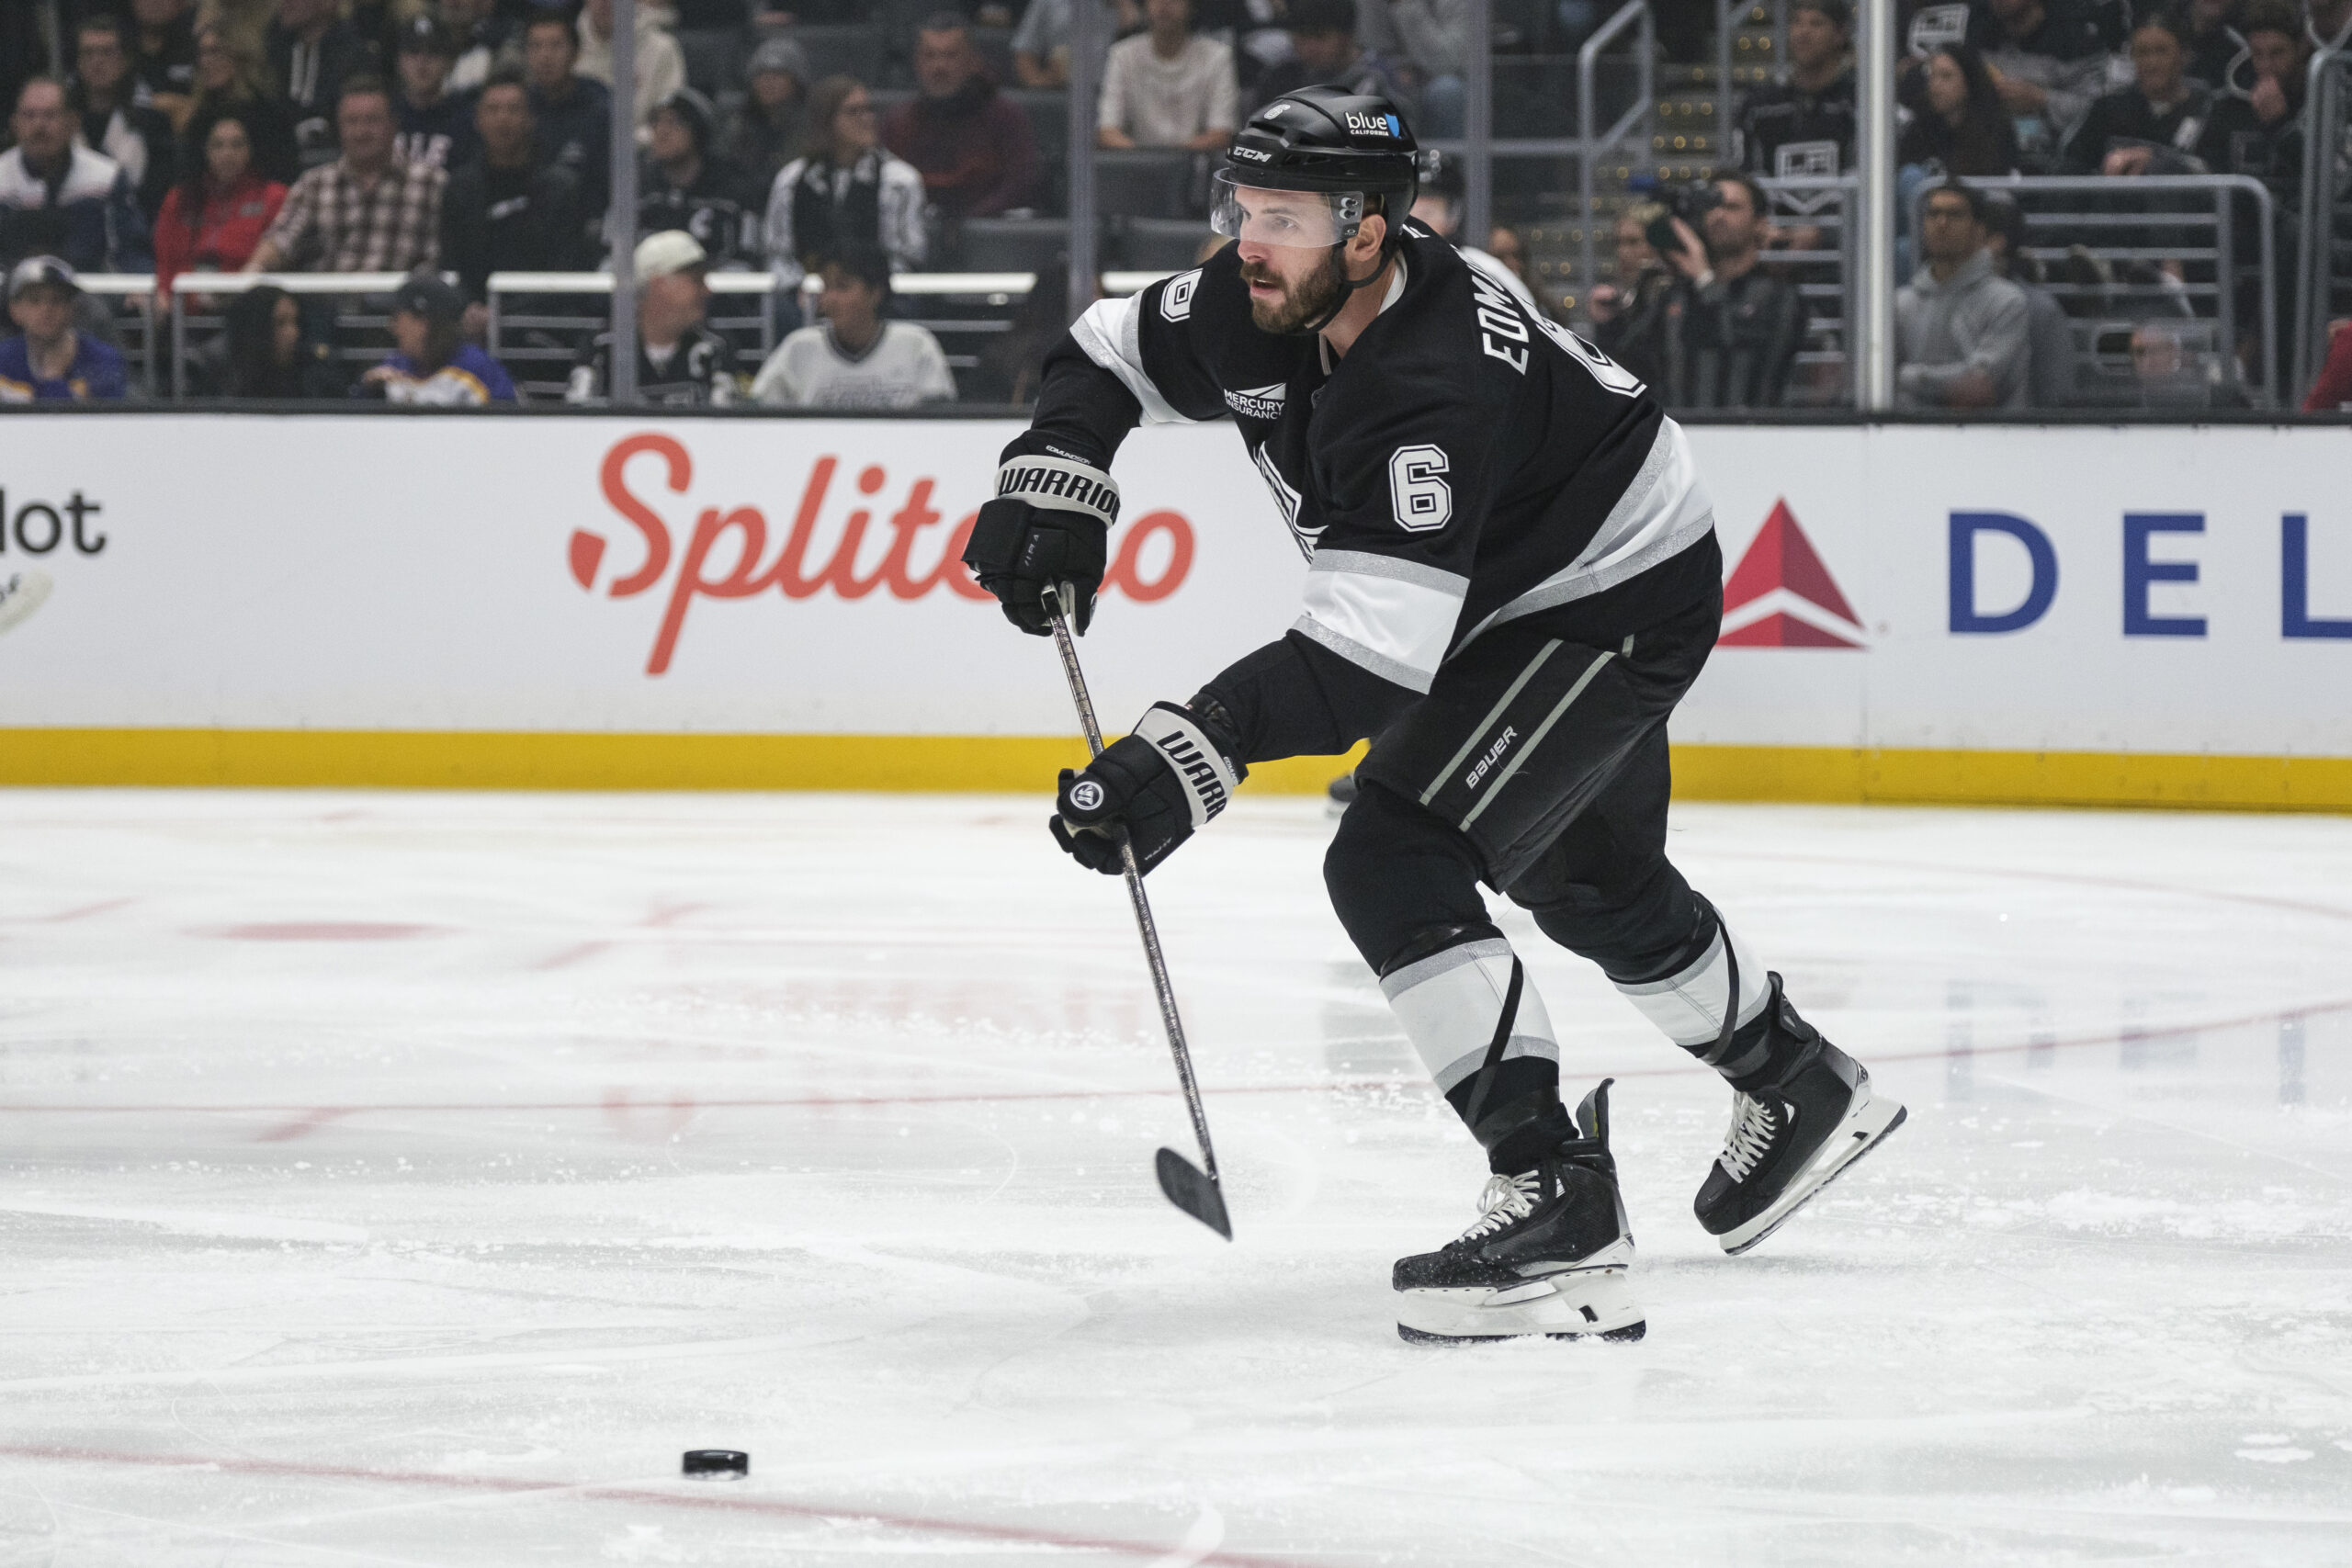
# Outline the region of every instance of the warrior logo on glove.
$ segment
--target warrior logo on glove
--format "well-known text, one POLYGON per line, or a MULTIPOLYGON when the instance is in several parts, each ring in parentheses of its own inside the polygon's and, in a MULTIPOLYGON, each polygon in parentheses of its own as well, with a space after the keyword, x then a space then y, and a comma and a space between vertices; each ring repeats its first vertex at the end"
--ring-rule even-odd
POLYGON ((1148 872, 1226 807, 1247 770, 1231 757, 1233 747, 1219 740, 1200 714, 1182 705, 1161 703, 1148 711, 1131 734, 1111 744, 1083 772, 1064 771, 1052 832, 1061 847, 1086 866, 1110 875, 1123 872, 1122 840, 1133 848, 1139 872, 1148 872))

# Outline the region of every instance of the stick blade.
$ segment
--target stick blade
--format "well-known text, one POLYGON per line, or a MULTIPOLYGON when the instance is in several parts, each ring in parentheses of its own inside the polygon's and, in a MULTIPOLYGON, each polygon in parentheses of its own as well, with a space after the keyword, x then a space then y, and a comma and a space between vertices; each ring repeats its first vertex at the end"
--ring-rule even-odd
POLYGON ((1231 1225, 1219 1184, 1175 1151, 1162 1146, 1157 1153, 1156 1167, 1159 1186, 1171 1203, 1228 1240, 1232 1239, 1231 1225))

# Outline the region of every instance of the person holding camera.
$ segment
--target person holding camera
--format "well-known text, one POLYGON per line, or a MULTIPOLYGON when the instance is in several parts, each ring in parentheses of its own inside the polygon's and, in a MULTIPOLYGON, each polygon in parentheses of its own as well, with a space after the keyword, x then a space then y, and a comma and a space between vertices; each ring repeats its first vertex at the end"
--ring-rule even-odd
MULTIPOLYGON (((1783 404, 1806 326, 1806 309, 1795 284, 1758 265, 1770 226, 1763 190, 1751 175, 1730 171, 1671 194, 1645 229, 1645 237, 1666 268, 1668 281, 1662 294, 1638 297, 1623 331, 1608 333, 1624 361, 1654 372, 1654 389, 1669 409, 1768 408, 1783 404)), ((1619 302, 1597 298, 1595 308, 1612 308, 1619 302)))

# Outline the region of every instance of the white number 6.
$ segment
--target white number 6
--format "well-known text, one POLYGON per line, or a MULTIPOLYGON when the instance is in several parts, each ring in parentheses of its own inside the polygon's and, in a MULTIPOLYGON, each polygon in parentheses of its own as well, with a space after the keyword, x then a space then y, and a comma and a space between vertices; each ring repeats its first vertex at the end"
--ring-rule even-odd
POLYGON ((1450 486, 1443 478, 1451 464, 1444 451, 1432 444, 1400 446, 1389 459, 1388 471, 1395 522, 1408 531, 1431 531, 1444 526, 1452 517, 1453 501, 1450 486))

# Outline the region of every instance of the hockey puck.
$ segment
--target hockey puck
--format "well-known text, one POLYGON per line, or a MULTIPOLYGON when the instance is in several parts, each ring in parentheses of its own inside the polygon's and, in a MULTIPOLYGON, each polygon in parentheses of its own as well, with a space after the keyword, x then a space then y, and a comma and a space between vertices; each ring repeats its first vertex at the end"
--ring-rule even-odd
POLYGON ((710 1479, 728 1479, 748 1475, 749 1457, 744 1451, 723 1450, 687 1450, 683 1457, 683 1472, 684 1475, 710 1479))

